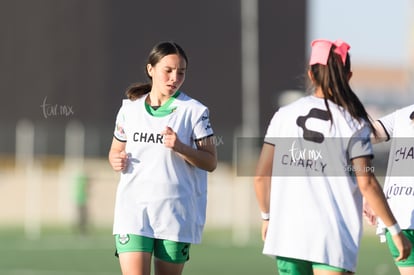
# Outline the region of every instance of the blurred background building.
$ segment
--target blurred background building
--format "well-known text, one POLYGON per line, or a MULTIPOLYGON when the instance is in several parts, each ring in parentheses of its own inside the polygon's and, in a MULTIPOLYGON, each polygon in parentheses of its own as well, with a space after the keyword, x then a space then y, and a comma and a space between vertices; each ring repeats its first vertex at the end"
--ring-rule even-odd
MULTIPOLYGON (((105 157, 111 141, 115 118, 126 89, 131 83, 147 81, 144 71, 147 56, 154 43, 165 40, 175 40, 185 49, 189 57, 189 71, 182 90, 209 106, 215 131, 221 140, 220 159, 231 162, 233 138, 242 125, 242 62, 241 33, 242 29, 241 4, 239 0, 199 2, 184 0, 177 1, 172 5, 166 5, 165 1, 142 1, 130 0, 121 2, 109 0, 43 0, 31 1, 23 0, 1 2, 1 19, 2 42, 0 47, 2 79, 1 83, 0 124, 2 131, 0 142, 0 153, 13 155, 15 146, 15 124, 22 119, 28 119, 35 124, 36 155, 64 155, 64 132, 68 122, 76 120, 85 126, 85 156, 90 157, 105 157)), ((260 117, 259 124, 260 134, 274 109, 279 91, 298 88, 304 70, 306 7, 305 0, 294 3, 278 3, 274 1, 258 1, 258 35, 259 85, 258 89, 260 117)))
POLYGON ((376 1, 376 15, 372 13, 368 4, 350 1, 339 11, 334 1, 322 0, 275 1, 269 0, 215 0, 202 2, 187 0, 168 2, 160 0, 145 1, 129 0, 1 0, 0 5, 0 134, 0 207, 8 210, 0 212, 0 220, 10 223, 24 223, 31 234, 37 234, 41 224, 72 223, 76 217, 76 202, 72 197, 74 181, 81 174, 86 174, 89 218, 91 223, 106 225, 111 224, 114 193, 118 177, 110 168, 106 158, 111 141, 115 119, 126 89, 131 83, 146 81, 144 70, 147 55, 154 44, 164 40, 173 40, 182 45, 189 57, 188 74, 182 90, 209 106, 216 136, 220 163, 218 170, 211 174, 210 199, 221 204, 209 204, 209 226, 242 226, 256 220, 257 213, 249 177, 238 177, 234 163, 238 153, 236 143, 238 137, 262 137, 272 115, 278 107, 306 90, 305 73, 310 41, 316 38, 341 39, 350 42, 354 74, 352 83, 357 93, 369 109, 374 118, 413 102, 412 80, 413 58, 413 35, 412 6, 409 0, 394 2, 376 1), (231 214, 234 209, 248 213, 240 218, 231 214), (387 27, 380 25, 384 21, 387 27))

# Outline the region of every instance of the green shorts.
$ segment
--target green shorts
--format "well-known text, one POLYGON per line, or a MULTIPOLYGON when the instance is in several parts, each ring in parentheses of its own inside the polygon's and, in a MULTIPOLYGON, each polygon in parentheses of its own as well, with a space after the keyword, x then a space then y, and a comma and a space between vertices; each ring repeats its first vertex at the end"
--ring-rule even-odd
POLYGON ((347 272, 347 270, 340 268, 331 266, 324 264, 307 261, 298 259, 282 257, 278 256, 276 259, 277 266, 279 274, 282 275, 288 274, 291 275, 313 275, 313 270, 318 269, 334 271, 341 272, 347 272))
POLYGON ((136 235, 129 234, 115 234, 116 246, 116 254, 127 252, 144 252, 153 253, 155 257, 162 260, 167 262, 180 264, 185 262, 189 260, 189 256, 190 244, 188 243, 176 242, 167 240, 157 239, 136 235))
MULTIPOLYGON (((394 259, 399 256, 399 252, 393 242, 391 234, 387 231, 386 234, 387 243, 392 256, 394 259)), ((414 266, 414 253, 411 253, 409 257, 405 260, 403 261, 395 262, 395 264, 399 267, 410 267, 414 266)), ((414 247, 414 230, 402 230, 403 234, 409 239, 413 247, 414 247)))

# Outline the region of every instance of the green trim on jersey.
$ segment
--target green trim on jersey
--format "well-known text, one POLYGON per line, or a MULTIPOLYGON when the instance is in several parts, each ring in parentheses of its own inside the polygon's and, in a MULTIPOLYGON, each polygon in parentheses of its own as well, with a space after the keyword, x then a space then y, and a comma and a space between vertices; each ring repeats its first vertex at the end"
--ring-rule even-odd
POLYGON ((168 115, 175 111, 176 107, 174 107, 170 108, 171 103, 180 95, 180 91, 178 91, 168 99, 163 105, 156 109, 153 109, 149 104, 145 102, 145 107, 148 113, 153 116, 156 117, 163 117, 168 115))

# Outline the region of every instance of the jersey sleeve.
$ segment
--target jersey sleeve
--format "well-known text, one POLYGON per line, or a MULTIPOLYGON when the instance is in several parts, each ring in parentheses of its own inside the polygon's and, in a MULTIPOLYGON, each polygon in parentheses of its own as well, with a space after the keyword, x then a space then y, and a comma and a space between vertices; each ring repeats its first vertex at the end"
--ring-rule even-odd
POLYGON ((348 153, 349 159, 352 159, 360 157, 364 157, 368 156, 373 157, 373 149, 372 144, 370 139, 371 135, 371 130, 368 125, 365 125, 351 137, 348 147, 348 153))
POLYGON ((125 120, 124 107, 122 106, 119 111, 116 118, 115 128, 114 133, 114 137, 118 140, 122 142, 126 142, 127 140, 127 136, 125 130, 125 120))
POLYGON ((194 140, 198 140, 214 135, 214 134, 210 121, 209 110, 206 108, 195 124, 193 132, 193 138, 194 140))
POLYGON ((387 135, 387 142, 393 134, 396 113, 395 111, 390 114, 383 117, 378 120, 384 129, 387 135))

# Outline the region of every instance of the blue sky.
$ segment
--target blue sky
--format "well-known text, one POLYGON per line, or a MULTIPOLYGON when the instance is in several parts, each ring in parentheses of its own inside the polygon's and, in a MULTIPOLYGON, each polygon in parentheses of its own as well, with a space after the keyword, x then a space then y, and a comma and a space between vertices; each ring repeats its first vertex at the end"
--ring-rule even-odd
POLYGON ((414 28, 413 19, 414 13, 412 0, 398 0, 394 1, 386 0, 349 0, 345 1, 333 0, 308 0, 309 5, 308 38, 308 43, 314 39, 319 38, 324 38, 332 40, 341 39, 347 42, 351 45, 350 51, 354 64, 358 64, 394 66, 407 66, 409 55, 410 41, 414 28))

